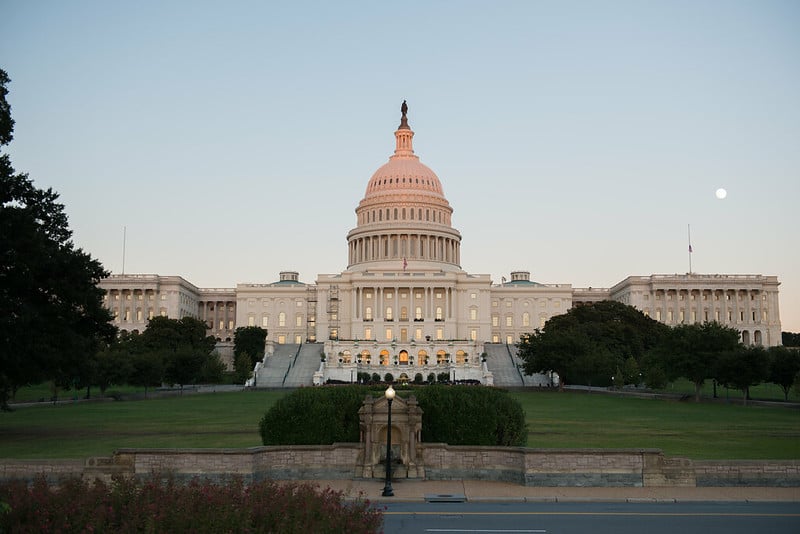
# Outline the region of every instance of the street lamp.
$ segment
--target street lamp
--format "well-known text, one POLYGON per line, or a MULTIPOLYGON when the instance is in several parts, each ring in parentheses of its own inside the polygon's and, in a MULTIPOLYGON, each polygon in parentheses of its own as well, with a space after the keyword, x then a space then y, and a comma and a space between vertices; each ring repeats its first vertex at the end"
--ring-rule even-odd
POLYGON ((391 414, 392 402, 396 393, 391 384, 385 392, 385 398, 387 399, 388 407, 387 436, 386 465, 385 486, 382 493, 383 497, 394 496, 391 481, 391 419, 391 414))

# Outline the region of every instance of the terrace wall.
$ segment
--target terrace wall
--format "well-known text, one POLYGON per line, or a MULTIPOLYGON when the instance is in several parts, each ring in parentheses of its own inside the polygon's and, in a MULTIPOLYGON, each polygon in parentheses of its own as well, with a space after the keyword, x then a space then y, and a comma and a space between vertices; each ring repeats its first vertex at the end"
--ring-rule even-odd
MULTIPOLYGON (((750 461, 700 461, 666 457, 658 449, 543 449, 503 447, 450 446, 445 444, 424 443, 418 445, 419 477, 430 480, 473 480, 504 481, 522 485, 550 487, 603 486, 647 487, 652 486, 751 486, 800 487, 800 460, 750 461)), ((154 472, 170 473, 179 478, 203 477, 219 480, 239 476, 248 481, 267 479, 298 480, 352 479, 363 462, 363 443, 340 443, 327 446, 276 446, 241 449, 119 449, 110 457, 98 457, 85 460, 0 460, 0 480, 19 478, 30 480, 41 474, 53 482, 68 475, 108 479, 113 475, 146 476, 154 472)))

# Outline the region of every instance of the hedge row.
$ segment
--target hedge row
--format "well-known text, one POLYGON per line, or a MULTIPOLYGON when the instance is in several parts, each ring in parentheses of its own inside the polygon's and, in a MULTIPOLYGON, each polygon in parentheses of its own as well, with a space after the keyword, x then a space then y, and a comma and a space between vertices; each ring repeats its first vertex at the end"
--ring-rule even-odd
MULTIPOLYGON (((397 392, 403 396, 414 393, 423 412, 422 423, 422 441, 427 442, 442 442, 454 445, 523 446, 528 438, 524 412, 520 404, 503 390, 480 387, 427 386, 397 392)), ((381 396, 383 392, 363 386, 327 386, 323 387, 299 389, 279 401, 265 414, 260 423, 260 431, 264 445, 331 444, 335 442, 358 442, 360 434, 358 411, 366 395, 381 396)))
POLYGON ((171 479, 162 480, 155 476, 144 482, 121 478, 108 485, 97 479, 92 484, 77 478, 61 480, 57 487, 50 486, 42 477, 29 486, 23 480, 0 484, 0 532, 19 533, 58 532, 170 533, 265 532, 298 533, 380 533, 383 521, 382 513, 363 499, 346 501, 342 493, 308 484, 261 482, 245 486, 239 478, 222 485, 196 479, 187 484, 180 484, 171 479))

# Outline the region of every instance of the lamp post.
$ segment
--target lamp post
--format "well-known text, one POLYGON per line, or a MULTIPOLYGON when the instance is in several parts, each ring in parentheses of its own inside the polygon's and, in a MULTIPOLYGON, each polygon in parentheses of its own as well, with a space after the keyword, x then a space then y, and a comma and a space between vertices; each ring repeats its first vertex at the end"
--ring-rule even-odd
POLYGON ((394 496, 391 481, 391 416, 392 402, 395 396, 395 391, 390 384, 385 393, 385 398, 387 399, 388 407, 387 434, 386 466, 385 485, 382 494, 383 497, 394 496))

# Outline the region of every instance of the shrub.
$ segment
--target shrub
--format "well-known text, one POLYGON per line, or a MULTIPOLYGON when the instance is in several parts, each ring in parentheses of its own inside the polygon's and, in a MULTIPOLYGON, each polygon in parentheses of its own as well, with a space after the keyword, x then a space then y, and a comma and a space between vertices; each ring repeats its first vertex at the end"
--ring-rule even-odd
POLYGON ((422 422, 422 438, 424 442, 443 442, 452 445, 523 446, 527 443, 527 431, 524 412, 520 403, 508 395, 506 391, 488 387, 445 387, 436 385, 415 390, 419 405, 423 411, 422 422))
POLYGON ((259 426, 263 445, 331 444, 337 442, 358 442, 360 437, 358 412, 367 393, 366 387, 355 385, 298 389, 277 401, 263 417, 259 426))
POLYGON ((434 373, 432 372, 430 373, 429 373, 427 377, 427 382, 430 384, 432 384, 436 381, 436 377, 434 373))
POLYGON ((385 383, 390 384, 394 382, 394 378, 392 374, 390 373, 386 373, 384 377, 384 382, 387 382, 385 383))
POLYGON ((437 382, 442 383, 448 383, 450 380, 450 373, 448 372, 442 372, 437 374, 437 382))
POLYGON ((30 486, 20 480, 0 484, 0 501, 9 504, 5 512, 0 515, 0 532, 277 532, 370 533, 379 532, 382 526, 382 514, 360 495, 354 500, 345 500, 343 493, 306 484, 265 481, 245 486, 241 479, 234 479, 224 484, 216 484, 206 480, 194 479, 186 484, 178 484, 171 478, 162 479, 157 474, 144 481, 119 477, 110 486, 97 479, 92 483, 76 478, 62 480, 52 488, 44 478, 39 478, 30 486))
POLYGON ((424 376, 420 373, 417 373, 414 378, 414 383, 417 384, 421 384, 424 382, 423 377, 424 376))
POLYGON ((372 381, 373 383, 377 383, 381 381, 380 376, 378 373, 373 373, 371 376, 372 381))

